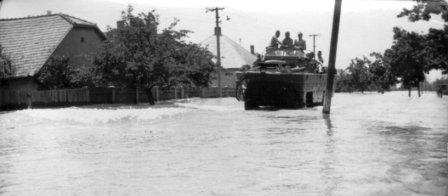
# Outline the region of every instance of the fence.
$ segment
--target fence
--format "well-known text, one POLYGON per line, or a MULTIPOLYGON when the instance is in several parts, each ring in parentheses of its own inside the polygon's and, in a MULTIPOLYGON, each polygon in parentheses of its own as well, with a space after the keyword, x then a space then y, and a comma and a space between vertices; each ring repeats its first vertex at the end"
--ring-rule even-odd
MULTIPOLYGON (((147 90, 104 88, 90 88, 68 89, 53 90, 33 91, 0 91, 0 110, 15 109, 30 107, 40 107, 63 106, 79 105, 98 104, 127 103, 139 103, 144 102, 159 101, 197 97, 206 98, 214 98, 219 97, 219 88, 214 87, 198 89, 194 88, 182 88, 182 87, 166 89, 161 89, 157 87, 153 87, 151 91, 147 90)), ((236 91, 232 88, 223 88, 223 97, 233 97, 236 91)))

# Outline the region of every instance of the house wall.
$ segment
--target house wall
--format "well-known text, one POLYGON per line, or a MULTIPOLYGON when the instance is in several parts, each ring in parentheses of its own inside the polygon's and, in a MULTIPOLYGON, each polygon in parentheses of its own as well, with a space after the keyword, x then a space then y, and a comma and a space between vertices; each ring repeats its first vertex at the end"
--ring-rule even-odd
MULTIPOLYGON (((75 65, 82 66, 92 66, 95 57, 100 48, 103 41, 99 34, 92 28, 75 27, 70 31, 58 46, 54 52, 51 57, 61 56, 64 55, 70 58, 70 62, 75 65)), ((37 90, 39 86, 35 79, 32 77, 26 77, 28 78, 23 78, 8 80, 0 85, 0 90, 4 90, 25 91, 37 90)))
POLYGON ((52 55, 52 57, 62 56, 63 55, 69 57, 71 63, 75 65, 82 66, 92 66, 94 58, 101 47, 103 41, 99 34, 92 28, 76 27, 70 31, 52 55))
MULTIPOLYGON (((236 72, 240 70, 239 69, 229 68, 230 69, 225 69, 221 70, 221 81, 222 87, 235 87, 236 81, 236 72)), ((218 73, 216 72, 212 74, 212 78, 213 77, 211 84, 212 87, 217 87, 218 85, 218 73)))

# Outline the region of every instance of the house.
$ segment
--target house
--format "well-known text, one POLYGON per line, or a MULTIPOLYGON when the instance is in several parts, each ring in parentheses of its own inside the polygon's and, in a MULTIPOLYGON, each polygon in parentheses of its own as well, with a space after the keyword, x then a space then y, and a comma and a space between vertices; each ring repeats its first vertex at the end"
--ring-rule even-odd
MULTIPOLYGON (((256 58, 255 54, 253 54, 253 50, 250 52, 244 48, 239 44, 232 40, 228 37, 222 34, 221 39, 221 64, 222 68, 221 75, 221 82, 223 87, 235 87, 236 77, 235 71, 240 71, 242 66, 247 65, 252 65, 256 58)), ((207 49, 215 55, 216 55, 216 36, 211 36, 203 41, 200 45, 207 47, 207 49)), ((218 84, 217 77, 217 73, 215 73, 211 86, 217 86, 218 84)))
POLYGON ((39 89, 39 85, 34 77, 48 60, 53 57, 64 56, 68 57, 71 64, 79 66, 92 66, 93 61, 96 54, 99 50, 103 41, 105 40, 105 36, 95 24, 75 17, 63 14, 54 14, 48 13, 47 15, 35 16, 20 18, 0 19, 0 44, 3 48, 3 52, 11 59, 10 75, 2 79, 0 89, 7 90, 27 91, 39 89))

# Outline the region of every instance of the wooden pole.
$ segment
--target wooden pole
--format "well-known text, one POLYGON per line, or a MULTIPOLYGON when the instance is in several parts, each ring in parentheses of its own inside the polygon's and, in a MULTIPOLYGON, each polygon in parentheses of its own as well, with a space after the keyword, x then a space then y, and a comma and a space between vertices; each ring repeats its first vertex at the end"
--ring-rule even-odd
POLYGON ((216 7, 214 8, 208 8, 207 11, 210 11, 215 12, 215 31, 217 51, 217 59, 218 77, 218 83, 219 97, 222 97, 222 83, 221 74, 222 70, 221 63, 221 58, 220 43, 221 31, 221 27, 218 25, 221 23, 219 13, 219 11, 224 10, 224 8, 216 7))
POLYGON ((223 10, 222 9, 216 8, 213 10, 215 11, 215 15, 216 21, 215 20, 216 25, 215 30, 216 39, 217 51, 217 58, 218 76, 218 83, 219 97, 222 97, 222 86, 221 69, 221 58, 220 47, 220 43, 221 29, 219 25, 220 21, 219 20, 219 10, 223 10))
POLYGON ((331 40, 329 59, 328 69, 327 74, 327 81, 325 95, 324 100, 323 113, 328 114, 330 113, 331 103, 332 96, 333 92, 335 73, 336 73, 335 67, 337 48, 338 36, 339 32, 339 28, 341 9, 342 0, 335 0, 333 22, 331 40))

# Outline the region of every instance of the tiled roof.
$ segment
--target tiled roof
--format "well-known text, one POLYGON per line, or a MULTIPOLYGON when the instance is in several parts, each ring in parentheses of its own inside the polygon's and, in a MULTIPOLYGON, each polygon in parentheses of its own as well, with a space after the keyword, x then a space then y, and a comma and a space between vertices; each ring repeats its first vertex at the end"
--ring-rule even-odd
MULTIPOLYGON (((52 14, 48 15, 37 16, 22 18, 0 19, 0 44, 4 49, 5 54, 9 55, 12 61, 12 69, 13 73, 12 77, 21 77, 32 76, 37 73, 67 34, 73 27, 80 26, 90 26, 99 31, 98 27, 93 23, 70 16, 62 14, 52 14)), ((104 36, 100 31, 99 33, 104 36)))
MULTIPOLYGON (((228 37, 222 34, 221 41, 221 57, 222 55, 221 63, 222 68, 240 68, 244 65, 252 65, 255 60, 256 60, 256 56, 252 54, 244 48, 239 44, 232 40, 228 37)), ((216 36, 211 36, 204 41, 200 44, 207 47, 209 51, 216 55, 216 36)))

